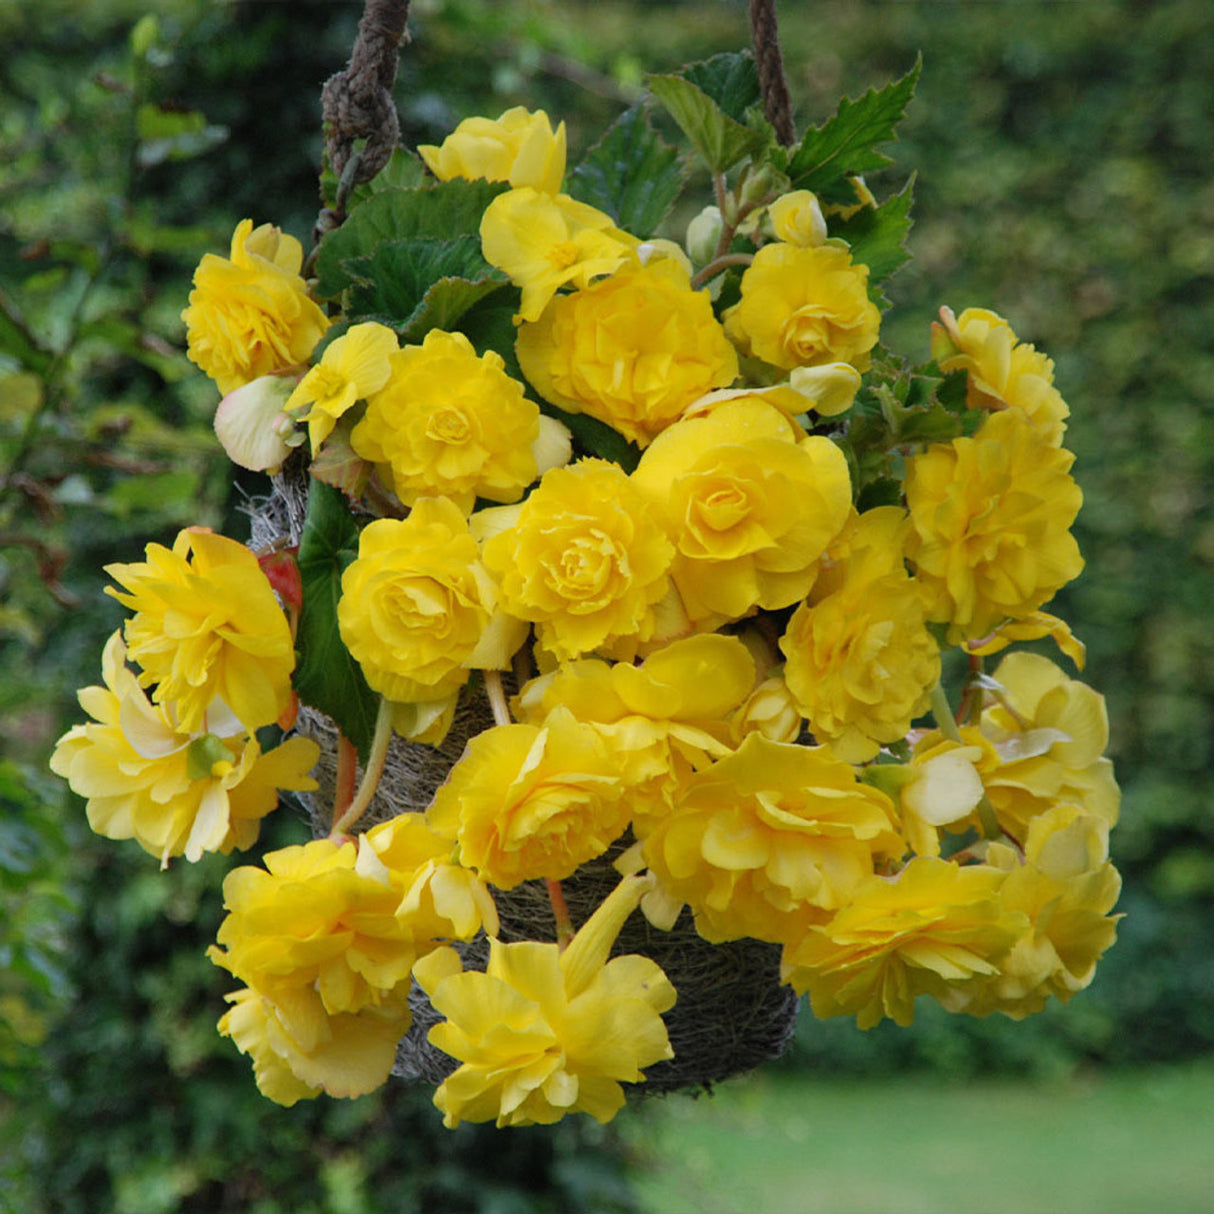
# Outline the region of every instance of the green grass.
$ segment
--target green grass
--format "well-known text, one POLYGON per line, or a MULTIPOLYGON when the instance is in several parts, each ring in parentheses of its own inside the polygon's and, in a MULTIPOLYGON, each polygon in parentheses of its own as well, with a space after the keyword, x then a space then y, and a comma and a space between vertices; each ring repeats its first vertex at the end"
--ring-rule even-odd
POLYGON ((634 1120, 629 1136, 636 1154, 635 1181, 648 1214, 1198 1214, 1214 1210, 1214 1061, 1186 1067, 1097 1075, 1064 1082, 986 1081, 952 1085, 938 1079, 820 1081, 782 1074, 753 1077, 725 1085, 709 1098, 655 1102, 634 1120))

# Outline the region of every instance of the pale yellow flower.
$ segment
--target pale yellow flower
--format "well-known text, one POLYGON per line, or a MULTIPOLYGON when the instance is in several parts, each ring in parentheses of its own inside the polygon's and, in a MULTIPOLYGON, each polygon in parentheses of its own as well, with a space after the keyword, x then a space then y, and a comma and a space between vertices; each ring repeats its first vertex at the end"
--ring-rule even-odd
POLYGON ((486 540, 482 554, 486 568, 499 580, 502 606, 512 616, 535 623, 544 646, 563 661, 618 642, 631 647, 654 638, 658 625, 656 607, 668 593, 672 547, 644 497, 618 466, 602 459, 583 459, 572 465, 547 472, 517 512, 512 525, 486 540))
POLYGON ((828 744, 839 757, 856 764, 874 758, 880 746, 904 738, 913 720, 927 710, 931 691, 940 678, 940 647, 925 625, 926 596, 921 586, 908 575, 901 557, 907 527, 905 512, 895 507, 883 507, 861 514, 848 540, 848 554, 820 576, 807 601, 796 609, 779 644, 786 657, 785 678, 798 708, 819 741, 828 744))
POLYGON ((1029 825, 1023 858, 1014 847, 997 842, 989 847, 986 862, 1006 874, 998 896, 1005 909, 1025 915, 1028 925, 1000 964, 998 973, 983 981, 957 988, 946 996, 945 1007, 981 1017, 997 1011, 1016 1020, 1042 1010, 1051 994, 1064 1003, 1091 983, 1100 957, 1114 943, 1119 915, 1110 914, 1120 894, 1121 877, 1108 861, 1108 822, 1063 803, 1034 818, 1029 825))
POLYGON ((815 1016, 856 1015, 858 1027, 867 1029, 887 1017, 906 1027, 913 1022, 915 998, 924 993, 943 1000, 955 989, 997 973, 999 965, 1025 927, 1025 915, 1004 909, 999 897, 1005 874, 989 866, 961 866, 935 858, 915 858, 894 879, 874 875, 852 890, 847 904, 822 925, 811 925, 801 938, 785 946, 782 962, 782 978, 800 994, 809 994, 815 1016))
POLYGON ((102 664, 104 686, 87 687, 79 692, 80 703, 94 722, 74 727, 59 739, 49 765, 85 800, 91 829, 111 839, 134 839, 165 866, 174 855, 197 861, 204 853, 249 848, 258 838, 261 818, 277 807, 280 789, 311 790, 318 786, 308 773, 317 760, 319 749, 311 740, 295 737, 263 755, 258 743, 221 704, 203 716, 208 732, 184 732, 168 711, 151 703, 126 664, 121 634, 115 632, 105 647, 102 664))
POLYGON ((358 662, 371 688, 392 701, 428 703, 440 701, 466 684, 472 669, 504 669, 525 635, 525 626, 501 612, 497 587, 479 559, 478 547, 459 508, 447 498, 421 498, 405 520, 377 519, 366 526, 359 536, 359 556, 344 570, 336 615, 343 643, 358 662))
POLYGON ((676 991, 655 961, 634 954, 607 959, 621 927, 649 885, 643 877, 626 878, 585 923, 562 953, 554 943, 491 941, 486 972, 463 971, 459 956, 450 948, 434 952, 416 967, 416 978, 444 1020, 429 1031, 430 1042, 456 1059, 460 1067, 440 1085, 434 1099, 450 1129, 465 1121, 495 1121, 498 1127, 554 1123, 567 1113, 586 1112, 600 1122, 609 1122, 624 1104, 623 1084, 642 1081, 645 1067, 673 1056, 661 1015, 675 1004, 676 991))
POLYGON ((420 346, 411 345, 389 356, 391 375, 382 389, 370 395, 364 415, 352 431, 351 442, 356 454, 383 467, 391 487, 407 505, 424 496, 447 496, 469 514, 477 497, 499 502, 516 502, 538 474, 536 450, 542 436, 538 405, 525 398, 523 385, 506 374, 501 356, 490 350, 480 357, 465 334, 431 330, 420 346))
POLYGON ((240 467, 275 475, 291 452, 304 441, 304 435, 296 431, 294 420, 284 411, 293 389, 291 381, 288 377, 269 375, 260 377, 226 394, 217 408, 213 421, 215 433, 228 458, 240 467))
POLYGON ((268 223, 255 229, 247 218, 234 230, 229 259, 206 253, 194 274, 194 287, 182 317, 187 327, 188 357, 214 380, 223 395, 261 376, 287 372, 305 363, 330 322, 309 295, 299 273, 303 258, 301 243, 268 223))
POLYGON ((1038 654, 1014 653, 1003 658, 991 677, 1003 688, 998 696, 992 696, 981 717, 981 730, 1000 756, 999 766, 983 774, 987 792, 1001 825, 1016 839, 1023 840, 1034 817, 1061 801, 1072 803, 1112 826, 1118 821, 1120 795, 1110 759, 1103 757, 1110 737, 1104 697, 1080 681, 1067 677, 1058 666, 1038 654))
POLYGON ((836 444, 819 436, 792 442, 784 413, 760 399, 744 397, 720 403, 708 416, 688 418, 668 428, 646 451, 631 480, 659 514, 677 550, 671 573, 690 620, 707 629, 745 615, 755 608, 780 609, 804 597, 816 577, 819 558, 846 521, 851 505, 851 485, 846 461, 836 444))
POLYGON ((316 454, 321 444, 332 431, 337 421, 360 399, 366 399, 384 387, 391 373, 390 356, 398 350, 398 341, 394 331, 379 323, 369 322, 355 325, 327 346, 319 363, 305 374, 293 391, 285 406, 287 410, 307 409, 299 419, 307 423, 312 454, 316 454))
POLYGON ((497 887, 509 890, 523 881, 541 878, 559 880, 571 875, 580 864, 603 853, 628 826, 628 809, 614 759, 596 730, 576 720, 567 709, 557 707, 540 726, 522 723, 497 726, 474 736, 427 811, 428 824, 438 835, 459 844, 460 862, 497 887))
POLYGON ((1070 529, 1082 502, 1082 492, 1068 473, 1075 456, 1047 441, 1018 409, 989 415, 975 435, 932 445, 907 461, 906 494, 912 522, 906 553, 932 597, 928 619, 949 624, 949 641, 985 637, 1006 619, 1028 617, 1081 572, 1084 563, 1070 529))
POLYGON ((683 781, 671 813, 659 821, 644 842, 644 857, 665 890, 692 905, 699 934, 714 943, 748 936, 780 942, 798 937, 806 925, 847 904, 855 886, 873 873, 877 858, 900 857, 903 844, 894 831, 893 805, 883 793, 860 782, 852 766, 835 759, 826 748, 775 743, 754 732, 746 737, 737 751, 683 781))
POLYGON ((512 187, 532 187, 541 192, 557 194, 563 181, 566 161, 566 128, 562 121, 554 132, 544 110, 531 112, 521 106, 508 109, 496 120, 473 116, 463 120, 440 146, 419 145, 417 151, 427 166, 439 180, 446 181, 457 177, 509 182, 512 187))
POLYGON ((189 734, 199 729, 213 701, 219 697, 250 732, 278 719, 289 706, 295 657, 289 623, 255 555, 241 543, 194 526, 179 533, 171 550, 157 544, 146 545, 147 562, 106 565, 106 571, 123 589, 106 588, 106 592, 136 613, 123 628, 130 657, 142 667, 141 686, 155 684, 152 699, 174 710, 178 727, 189 734))
POLYGON ((846 361, 862 372, 869 366, 869 353, 877 341, 880 314, 867 295, 868 268, 852 262, 849 251, 832 243, 808 248, 775 242, 760 248, 742 277, 740 302, 724 314, 725 329, 742 351, 783 369, 846 361))
POLYGON ((868 776, 878 786, 883 786, 890 773, 894 773, 902 832, 911 850, 922 856, 938 856, 940 852, 940 829, 951 827, 959 832, 973 817, 985 791, 982 772, 990 770, 993 748, 983 742, 973 729, 965 728, 962 741, 944 738, 935 730, 915 746, 909 763, 904 766, 881 765, 868 769, 868 776))
POLYGON ((932 323, 932 356, 944 371, 967 371, 967 404, 972 408, 1022 410, 1052 446, 1061 444, 1069 409, 1054 385, 1053 362, 1028 343, 1020 343, 1007 321, 986 309, 966 309, 958 319, 947 307, 940 308, 941 323, 932 323))
POLYGON ((566 285, 585 287, 597 276, 612 273, 632 258, 640 240, 616 228, 608 215, 562 194, 552 195, 527 187, 514 189, 494 199, 486 209, 480 228, 483 255, 489 263, 502 270, 522 291, 519 318, 535 322, 557 290, 566 285))
POLYGON ((690 289, 688 272, 674 260, 663 258, 624 266, 611 275, 569 295, 554 297, 536 322, 521 325, 515 347, 524 374, 542 396, 567 411, 592 415, 643 447, 681 414, 685 407, 710 390, 730 384, 738 374, 737 354, 715 317, 707 293, 690 289))

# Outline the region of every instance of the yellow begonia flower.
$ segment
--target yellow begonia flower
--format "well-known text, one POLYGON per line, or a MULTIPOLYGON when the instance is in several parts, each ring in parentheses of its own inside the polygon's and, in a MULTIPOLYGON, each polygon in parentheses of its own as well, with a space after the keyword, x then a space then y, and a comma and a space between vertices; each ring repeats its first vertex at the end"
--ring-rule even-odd
POLYGON ((460 862, 497 887, 510 890, 523 881, 541 878, 559 880, 571 875, 580 864, 603 853, 628 826, 628 807, 621 795, 624 789, 614 757, 594 729, 577 721, 567 709, 557 707, 540 726, 522 723, 497 726, 474 736, 427 811, 428 825, 439 835, 459 844, 460 862))
POLYGON ((230 873, 223 884, 227 915, 207 956, 249 987, 228 997, 235 1005, 220 1022, 220 1030, 253 1057, 258 1084, 265 1095, 285 1105, 321 1091, 348 1097, 365 1094, 385 1082, 393 1064, 397 1042, 409 1026, 408 991, 415 961, 449 939, 469 939, 484 925, 496 930, 497 918, 487 893, 471 875, 450 865, 450 844, 430 832, 418 814, 376 826, 356 844, 325 839, 267 854, 264 869, 244 866, 230 873))
POLYGON ((109 565, 104 569, 124 590, 107 587, 106 592, 136 613, 123 627, 130 658, 142 666, 141 686, 156 685, 151 698, 174 712, 179 729, 189 734, 199 729, 212 702, 219 697, 250 732, 277 720, 289 706, 295 657, 289 623, 255 555, 241 543, 194 526, 179 533, 171 550, 157 544, 146 545, 147 562, 109 565))
POLYGON ((495 1121, 498 1127, 554 1123, 567 1113, 584 1112, 605 1124, 624 1104, 623 1084, 644 1080, 644 1068, 673 1056, 661 1015, 675 1004, 676 991, 655 961, 634 954, 607 959, 620 928, 650 884, 644 877, 626 878, 582 927, 562 953, 554 943, 491 941, 486 972, 464 972, 458 955, 451 949, 438 950, 416 966, 416 978, 444 1020, 429 1031, 429 1041, 462 1064, 438 1089, 434 1099, 449 1129, 464 1121, 495 1121))
POLYGON ((387 1081, 395 1060, 397 1045, 410 1026, 411 1016, 407 1003, 366 1007, 356 1013, 326 1014, 319 994, 312 988, 296 987, 274 999, 253 988, 242 988, 224 996, 232 1006, 217 1023, 220 1034, 231 1038, 240 1051, 252 1059, 255 1081, 263 1096, 288 1108, 301 1099, 311 1099, 323 1094, 341 1098, 357 1098, 378 1089, 387 1081))
POLYGON ((729 722, 732 736, 737 746, 750 733, 758 733, 773 742, 794 743, 800 736, 804 723, 801 713, 783 675, 778 674, 770 676, 757 685, 749 697, 730 718, 729 722))
POLYGON ((997 1011, 1016 1020, 1040 1011, 1051 994, 1064 1003, 1091 983, 1100 957, 1114 943, 1119 915, 1109 914, 1120 895, 1121 878, 1108 859, 1108 822, 1064 803, 1031 820, 1023 857, 1010 845, 995 843, 988 848, 987 862, 1006 874, 999 895, 1003 907, 1026 916, 1029 925, 1000 964, 997 975, 950 991, 943 1002, 948 1009, 982 1017, 997 1011))
POLYGON ((820 556, 845 523, 852 502, 847 462, 837 446, 821 436, 790 442, 787 416, 761 399, 744 397, 719 404, 706 416, 689 418, 668 428, 646 451, 631 479, 660 515, 677 551, 671 574, 690 619, 703 629, 742 617, 757 607, 779 610, 803 597, 815 579, 820 556))
POLYGON ((638 838, 646 836, 653 822, 669 811, 678 778, 728 753, 732 739, 722 721, 742 707, 755 682, 755 663, 743 643, 735 637, 711 634, 680 639, 652 653, 638 666, 589 658, 562 663, 555 671, 526 683, 515 704, 520 719, 537 725, 560 706, 594 729, 603 740, 618 769, 629 807, 633 831, 638 838))
POLYGON ((526 626, 501 612, 497 587, 478 558, 478 548, 461 510, 447 498, 420 498, 406 520, 376 519, 360 533, 358 557, 344 570, 336 615, 343 643, 361 667, 370 687, 391 701, 429 703, 442 700, 465 685, 472 669, 505 669, 525 636, 526 626))
POLYGON ((808 922, 822 921, 826 913, 847 904, 854 887, 874 872, 875 857, 900 857, 904 846, 894 831, 894 807, 883 793, 858 781, 854 768, 834 758, 827 749, 776 743, 752 732, 737 751, 684 781, 671 813, 657 823, 644 843, 644 857, 664 888, 691 905, 700 935, 714 943, 748 936, 781 943, 802 934, 808 922))
POLYGON ((1120 796, 1110 760, 1102 756, 1110 739, 1104 697, 1080 681, 1068 678, 1060 668, 1040 655, 1014 652, 1003 659, 992 675, 1004 691, 983 711, 980 729, 1001 757, 997 769, 982 772, 987 792, 1001 825, 1017 840, 1023 840, 1033 818, 1059 801, 1070 802, 1113 827, 1118 817, 1120 796))
POLYGON ((370 395, 364 416, 353 429, 350 440, 357 455, 384 467, 389 485, 407 505, 424 496, 446 496, 468 514, 478 496, 497 502, 516 502, 537 475, 537 450, 543 433, 538 405, 524 397, 524 386, 505 373, 503 358, 491 349, 480 357, 464 334, 431 329, 420 346, 411 345, 390 356, 391 376, 381 390, 370 395))
POLYGON ((611 275, 572 294, 553 298, 537 321, 521 325, 515 346, 520 365, 531 384, 546 399, 568 411, 594 416, 643 447, 707 391, 731 384, 738 374, 737 355, 713 312, 708 295, 690 288, 688 272, 673 259, 661 258, 645 264, 625 265, 611 275))
POLYGON ((967 372, 967 404, 972 408, 1022 410, 1051 445, 1061 445, 1069 409, 1053 384, 1053 362, 1028 343, 1020 343, 1006 320, 994 313, 983 309, 966 309, 958 319, 946 306, 940 309, 941 323, 932 323, 931 355, 945 372, 963 370, 967 372))
POLYGON ((919 579, 932 594, 928 620, 949 623, 949 642, 987 636, 1006 619, 1029 616, 1082 571, 1084 563, 1070 529, 1082 502, 1082 492, 1069 474, 1074 455, 1049 443, 1018 410, 989 415, 975 435, 930 446, 907 462, 906 495, 912 523, 906 551, 919 579))
POLYGON ((595 277, 612 273, 634 257, 640 240, 616 228, 609 216, 564 194, 550 195, 531 188, 519 188, 496 197, 486 209, 480 227, 483 255, 489 263, 502 270, 522 291, 519 319, 536 321, 558 289, 566 284, 585 288, 595 277))
POLYGON ((249 848, 259 836, 260 820, 277 806, 279 789, 314 790, 318 785, 308 774, 320 752, 313 741, 295 737, 263 755, 257 742, 221 704, 204 714, 204 725, 214 733, 184 732, 168 711, 151 703, 126 664, 121 634, 115 632, 105 647, 102 664, 104 686, 87 687, 78 696, 94 723, 73 727, 58 741, 49 766, 86 800, 90 828, 109 839, 134 839, 165 866, 174 855, 196 862, 203 853, 249 848))
POLYGON ((645 499, 619 466, 602 459, 583 459, 570 466, 549 471, 519 509, 511 526, 494 534, 484 544, 483 561, 500 583, 502 605, 510 615, 536 623, 542 644, 562 661, 620 642, 625 649, 653 639, 658 629, 657 606, 669 593, 669 569, 674 550, 645 499))
POLYGON ((321 444, 331 433, 337 421, 360 399, 366 399, 384 387, 391 373, 390 357, 399 349, 395 331, 377 323, 368 322, 355 325, 327 346, 319 363, 305 374, 293 391, 285 406, 287 410, 308 409, 299 419, 307 423, 312 454, 316 455, 321 444))
POLYGON ((1003 907, 999 899, 1004 873, 989 866, 962 867, 939 858, 915 858, 894 879, 873 876, 852 890, 847 904, 824 924, 810 926, 802 938, 784 947, 781 977, 800 994, 809 994, 815 1016, 856 1015, 858 1027, 868 1029, 886 1017, 905 1027, 913 1022, 915 997, 925 993, 943 1001, 957 987, 998 973, 998 964, 1025 928, 1026 916, 1003 907))
POLYGON ((229 259, 206 253, 195 272, 188 306, 181 315, 187 327, 188 357, 214 380, 223 395, 263 375, 286 373, 306 362, 330 322, 321 309, 308 297, 305 284, 299 273, 303 258, 301 243, 268 223, 255 229, 247 218, 238 225, 232 237, 229 259))
POLYGON ((521 106, 508 109, 496 120, 473 116, 463 120, 441 145, 419 145, 417 150, 428 168, 439 180, 446 181, 457 177, 509 182, 512 187, 532 187, 544 193, 558 194, 564 177, 566 161, 566 127, 562 121, 554 132, 545 110, 531 112, 521 106))
POLYGON ((777 242, 760 248, 741 279, 741 301, 723 315, 726 331, 742 351, 783 369, 846 361, 860 371, 866 370, 879 333, 880 313, 867 296, 868 267, 852 262, 849 251, 834 244, 805 248, 777 242))
POLYGON ((925 624, 926 596, 921 586, 907 574, 902 558, 907 526, 905 512, 896 507, 881 507, 861 514, 848 539, 848 554, 821 575, 808 600, 796 609, 779 644, 786 657, 785 677, 796 703, 817 738, 847 762, 862 763, 875 757, 881 745, 904 738, 914 718, 927 711, 931 690, 939 680, 941 662, 938 644, 925 624))
POLYGON ((827 224, 815 194, 807 190, 797 190, 784 195, 774 201, 768 209, 773 232, 777 240, 799 247, 815 247, 824 244, 828 237, 827 224))

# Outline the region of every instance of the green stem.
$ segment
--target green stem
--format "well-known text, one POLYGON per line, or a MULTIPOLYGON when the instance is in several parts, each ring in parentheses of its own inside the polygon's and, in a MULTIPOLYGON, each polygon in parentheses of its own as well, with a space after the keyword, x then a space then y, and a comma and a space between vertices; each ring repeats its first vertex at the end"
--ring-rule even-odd
POLYGON ((345 834, 364 812, 373 798, 382 775, 392 734, 392 705, 387 699, 381 698, 369 757, 357 793, 348 807, 334 823, 330 834, 331 838, 345 834))
POLYGON ((942 683, 938 682, 931 691, 931 711, 942 734, 949 740, 960 743, 962 738, 955 718, 942 683))
MULTIPOLYGON (((931 711, 941 732, 948 740, 962 744, 963 739, 942 684, 938 682, 931 692, 931 711)), ((1003 832, 998 823, 997 816, 988 796, 984 793, 978 804, 979 817, 983 836, 987 839, 997 839, 1003 837, 1003 832)))

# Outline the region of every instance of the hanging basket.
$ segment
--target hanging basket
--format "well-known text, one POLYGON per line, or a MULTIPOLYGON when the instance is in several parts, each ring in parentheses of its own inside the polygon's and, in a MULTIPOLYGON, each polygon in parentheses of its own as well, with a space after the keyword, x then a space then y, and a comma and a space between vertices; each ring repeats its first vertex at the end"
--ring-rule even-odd
MULTIPOLYGON (((782 1055, 792 1040, 799 1002, 793 989, 780 983, 780 945, 747 939, 712 945, 697 933, 691 912, 685 907, 671 930, 654 929, 639 911, 628 918, 611 955, 639 954, 655 960, 678 991, 678 1002, 664 1017, 674 1058, 648 1066, 644 1082, 629 1086, 634 1096, 701 1088, 745 1072, 782 1055)), ((472 737, 495 724, 486 696, 464 693, 448 736, 438 747, 393 738, 375 799, 359 823, 364 829, 403 813, 423 812, 472 737)), ((309 476, 293 468, 273 478, 272 494, 250 504, 252 549, 299 544, 307 506, 309 476)), ((416 983, 410 995, 413 1023, 399 1044, 394 1074, 400 1078, 438 1085, 455 1069, 457 1061, 428 1043, 427 1033, 440 1019, 416 983)), ((493 888, 502 942, 556 940, 552 908, 543 881, 528 881, 508 891, 493 888)), ((327 836, 336 778, 338 728, 327 715, 303 706, 296 731, 318 743, 321 756, 313 772, 320 788, 300 795, 318 839, 327 836)), ((598 859, 585 864, 561 884, 574 928, 580 927, 620 881, 613 862, 625 848, 623 840, 598 859)), ((467 969, 483 969, 489 952, 484 935, 458 948, 467 969)))

